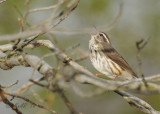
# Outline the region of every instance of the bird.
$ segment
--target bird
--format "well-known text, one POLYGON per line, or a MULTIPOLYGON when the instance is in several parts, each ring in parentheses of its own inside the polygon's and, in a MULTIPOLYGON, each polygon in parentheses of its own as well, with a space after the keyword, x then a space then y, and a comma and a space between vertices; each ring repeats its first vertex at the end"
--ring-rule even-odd
POLYGON ((138 77, 137 75, 132 69, 125 59, 114 49, 112 45, 109 37, 106 33, 102 32, 97 32, 97 34, 93 35, 94 34, 90 34, 91 38, 89 42, 89 51, 90 59, 93 65, 99 72, 112 79, 115 80, 116 78, 124 80, 128 80, 133 79, 138 77))

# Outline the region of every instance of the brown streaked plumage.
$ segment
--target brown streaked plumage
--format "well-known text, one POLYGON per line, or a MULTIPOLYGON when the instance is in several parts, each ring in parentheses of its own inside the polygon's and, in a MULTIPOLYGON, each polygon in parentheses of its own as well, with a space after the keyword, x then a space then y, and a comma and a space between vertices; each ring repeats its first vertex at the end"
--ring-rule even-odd
POLYGON ((136 78, 137 76, 129 65, 119 53, 113 48, 109 39, 108 35, 102 32, 100 32, 95 35, 91 35, 91 39, 89 43, 90 54, 90 58, 94 67, 100 72, 104 74, 110 78, 117 78, 117 76, 122 79, 129 79, 136 78))

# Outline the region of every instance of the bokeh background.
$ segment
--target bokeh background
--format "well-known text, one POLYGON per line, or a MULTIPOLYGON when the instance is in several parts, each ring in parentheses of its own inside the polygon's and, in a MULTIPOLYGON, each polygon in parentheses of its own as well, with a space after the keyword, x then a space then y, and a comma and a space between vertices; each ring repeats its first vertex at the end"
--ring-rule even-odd
MULTIPOLYGON (((102 31, 107 33, 111 37, 111 41, 113 45, 117 50, 130 64, 137 74, 139 74, 138 66, 136 58, 136 52, 137 52, 135 43, 142 38, 146 39, 150 37, 152 38, 145 48, 141 51, 141 57, 145 76, 149 76, 154 75, 160 73, 160 33, 160 0, 81 0, 79 5, 77 9, 65 20, 57 27, 62 28, 74 30, 75 29, 94 28, 93 25, 98 28, 104 25, 110 24, 114 19, 119 11, 119 7, 121 2, 123 5, 123 9, 122 14, 118 22, 111 31, 102 31)), ((85 114, 123 114, 127 113, 134 114, 143 114, 135 109, 130 107, 121 97, 112 92, 103 92, 102 94, 90 97, 84 97, 78 96, 71 88, 66 88, 66 94, 69 99, 77 111, 82 112, 85 114)), ((17 19, 21 16, 17 13, 16 6, 23 14, 25 11, 24 0, 8 0, 6 3, 0 4, 0 35, 11 34, 19 32, 19 25, 17 19)), ((12 69, 7 71, 0 70, 0 84, 3 85, 11 84, 17 80, 19 80, 18 84, 12 88, 8 89, 8 91, 13 91, 20 86, 26 82, 27 82, 31 75, 33 70, 32 68, 16 67, 12 69)), ((61 114, 70 114, 67 108, 60 97, 56 94, 50 92, 46 90, 33 87, 33 88, 40 96, 40 97, 45 99, 46 103, 43 103, 43 105, 55 110, 61 114)), ((69 47, 77 43, 81 43, 79 49, 88 50, 88 43, 90 39, 89 35, 83 34, 77 35, 58 33, 55 36, 58 42, 59 47, 62 49, 69 47)), ((15 99, 14 101, 20 108, 26 114, 31 113, 31 114, 35 113, 48 114, 48 112, 28 104, 27 104, 26 108, 22 106, 24 101, 15 99)), ((134 94, 143 99, 153 106, 156 110, 160 110, 160 95, 144 95, 134 94)), ((35 24, 48 16, 51 12, 40 12, 29 15, 28 21, 32 24, 35 24)), ((48 6, 57 2, 57 0, 32 0, 30 7, 33 8, 48 6)), ((39 48, 28 52, 29 54, 33 54, 41 56, 50 51, 44 48, 39 48)), ((0 112, 4 114, 16 114, 13 111, 1 102, 0 105, 0 112)), ((95 73, 98 73, 93 67, 89 59, 87 59, 79 63, 95 73)), ((42 104, 33 97, 30 91, 24 94, 24 95, 36 102, 42 104)), ((82 85, 86 92, 91 90, 95 91, 93 90, 97 87, 90 86, 84 87, 87 85, 82 85)), ((55 62, 52 58, 45 59, 50 65, 54 66, 55 62)), ((75 54, 73 58, 79 57, 79 53, 75 54)), ((42 77, 37 72, 36 77, 42 77)), ((94 29, 91 33, 97 32, 94 29)))

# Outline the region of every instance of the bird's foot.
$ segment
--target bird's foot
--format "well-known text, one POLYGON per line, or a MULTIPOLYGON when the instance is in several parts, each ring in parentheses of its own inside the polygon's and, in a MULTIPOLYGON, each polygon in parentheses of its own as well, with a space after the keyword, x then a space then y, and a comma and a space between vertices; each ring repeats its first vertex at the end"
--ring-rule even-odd
POLYGON ((116 75, 114 79, 112 80, 115 81, 115 79, 120 75, 116 75))
POLYGON ((101 75, 102 75, 104 74, 97 73, 93 75, 95 75, 97 77, 101 75))

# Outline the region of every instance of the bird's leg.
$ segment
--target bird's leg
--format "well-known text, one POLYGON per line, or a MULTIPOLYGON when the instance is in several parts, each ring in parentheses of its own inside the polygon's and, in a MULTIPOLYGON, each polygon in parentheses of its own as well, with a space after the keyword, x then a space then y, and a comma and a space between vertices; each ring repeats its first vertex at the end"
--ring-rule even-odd
POLYGON ((116 75, 114 79, 112 80, 114 81, 119 75, 116 75))
POLYGON ((104 75, 103 74, 97 73, 93 75, 97 76, 96 77, 100 75, 104 75))

